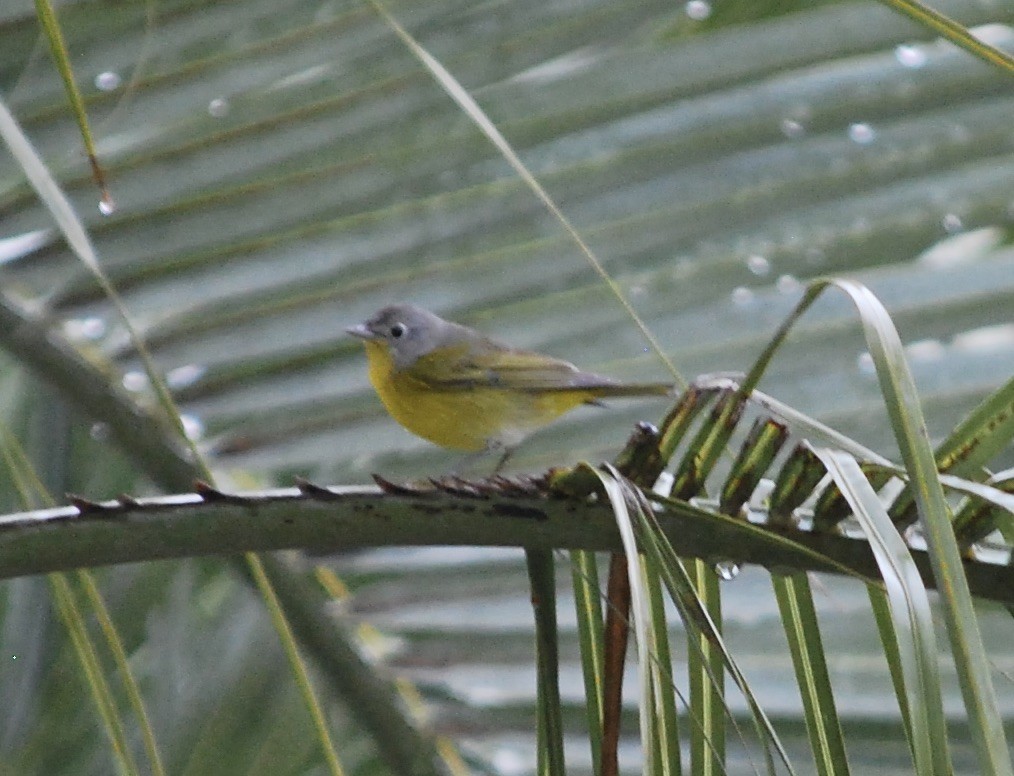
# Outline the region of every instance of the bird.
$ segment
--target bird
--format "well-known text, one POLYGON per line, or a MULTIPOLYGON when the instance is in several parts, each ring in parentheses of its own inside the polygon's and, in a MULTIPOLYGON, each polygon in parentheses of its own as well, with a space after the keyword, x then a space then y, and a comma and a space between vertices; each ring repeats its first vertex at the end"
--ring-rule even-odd
POLYGON ((525 437, 572 409, 585 404, 600 404, 603 397, 670 396, 676 388, 669 383, 625 383, 580 369, 572 363, 541 353, 515 348, 410 303, 385 306, 364 322, 347 328, 345 332, 364 341, 370 382, 390 415, 410 432, 441 447, 473 453, 503 452, 496 472, 525 437))

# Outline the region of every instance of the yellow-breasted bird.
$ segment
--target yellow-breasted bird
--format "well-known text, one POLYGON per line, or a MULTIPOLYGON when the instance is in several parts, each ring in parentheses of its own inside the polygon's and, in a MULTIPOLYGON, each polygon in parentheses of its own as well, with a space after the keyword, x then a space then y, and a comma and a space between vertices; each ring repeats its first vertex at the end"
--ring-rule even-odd
POLYGON ((370 381, 391 416, 409 431, 444 448, 468 451, 505 450, 501 465, 512 450, 527 435, 575 407, 608 397, 670 395, 675 387, 662 383, 621 383, 607 377, 579 370, 574 364, 535 352, 512 348, 411 304, 388 305, 363 323, 346 329, 348 333, 364 340, 368 360, 370 381))

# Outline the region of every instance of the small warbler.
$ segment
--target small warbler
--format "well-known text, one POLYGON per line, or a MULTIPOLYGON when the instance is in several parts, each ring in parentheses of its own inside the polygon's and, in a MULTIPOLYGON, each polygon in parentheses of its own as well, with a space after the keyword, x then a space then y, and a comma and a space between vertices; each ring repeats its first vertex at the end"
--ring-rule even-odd
POLYGON ((364 340, 369 366, 369 379, 390 415, 411 432, 444 448, 474 452, 504 450, 498 469, 516 445, 530 433, 579 405, 596 403, 604 397, 670 395, 675 387, 664 383, 628 384, 581 370, 568 362, 535 352, 513 348, 486 337, 468 327, 453 323, 414 305, 404 304, 385 307, 366 321, 345 331, 364 340))

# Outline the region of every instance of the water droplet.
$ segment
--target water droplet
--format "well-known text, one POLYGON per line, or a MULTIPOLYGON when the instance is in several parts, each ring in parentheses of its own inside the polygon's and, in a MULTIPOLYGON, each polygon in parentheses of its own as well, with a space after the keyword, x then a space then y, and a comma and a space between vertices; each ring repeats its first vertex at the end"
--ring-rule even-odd
POLYGON ((122 379, 122 383, 125 389, 132 392, 139 392, 148 388, 149 382, 147 375, 139 371, 130 371, 125 373, 122 379))
POLYGON ((96 76, 94 81, 95 85, 99 90, 108 92, 116 89, 121 85, 122 81, 121 77, 115 72, 107 71, 101 73, 96 76))
POLYGON ((688 17, 696 21, 701 21, 709 18, 712 12, 712 8, 710 3, 703 0, 689 0, 685 6, 685 11, 688 17))
POLYGON ((942 220, 942 226, 949 234, 953 234, 963 230, 963 223, 961 217, 953 213, 947 213, 942 220))
POLYGON ((863 122, 856 122, 851 124, 848 129, 848 136, 855 143, 863 145, 871 143, 876 139, 876 131, 868 124, 863 122))
POLYGON ((797 278, 790 274, 784 274, 779 277, 776 282, 776 287, 779 292, 786 295, 797 293, 802 287, 800 282, 797 278))
POLYGON ((767 258, 760 255, 755 254, 749 256, 746 260, 747 267, 754 275, 761 276, 765 276, 769 274, 771 270, 771 265, 767 258))
POLYGON ((230 108, 230 104, 226 98, 219 97, 211 100, 208 105, 208 114, 214 118, 222 118, 228 115, 230 108))
POLYGON ((204 434, 204 426, 200 419, 190 414, 181 414, 180 419, 185 433, 188 439, 195 441, 201 439, 204 434))
POLYGON ((741 286, 736 288, 732 291, 732 301, 735 306, 740 307, 745 307, 751 304, 754 299, 754 292, 749 288, 741 286))
POLYGON ((105 216, 109 216, 116 212, 116 204, 110 197, 103 197, 99 203, 98 208, 101 214, 105 216))
POLYGON ((871 375, 875 374, 875 363, 872 356, 868 351, 863 351, 857 358, 857 368, 861 375, 871 375))
POLYGON ((63 328, 65 336, 69 339, 74 340, 88 340, 93 341, 101 339, 107 332, 105 321, 99 317, 93 316, 81 319, 69 319, 63 323, 63 328))
POLYGON ((800 122, 794 119, 787 118, 782 120, 780 126, 782 134, 786 137, 792 139, 800 137, 804 135, 806 131, 804 125, 800 122))
POLYGON ((110 436, 110 428, 108 424, 104 422, 94 422, 89 429, 89 434, 92 439, 96 441, 103 442, 108 440, 110 436))
POLYGON ((714 565, 714 570, 721 580, 726 582, 734 580, 740 572, 741 568, 740 564, 732 561, 720 561, 714 565))
POLYGON ((189 364, 170 370, 166 375, 166 382, 169 387, 175 389, 186 387, 193 384, 203 376, 206 370, 205 367, 194 364, 189 364))
POLYGON ((917 46, 909 44, 903 44, 896 47, 895 52, 895 56, 898 62, 905 67, 916 69, 923 67, 926 63, 927 59, 927 55, 923 49, 917 46))

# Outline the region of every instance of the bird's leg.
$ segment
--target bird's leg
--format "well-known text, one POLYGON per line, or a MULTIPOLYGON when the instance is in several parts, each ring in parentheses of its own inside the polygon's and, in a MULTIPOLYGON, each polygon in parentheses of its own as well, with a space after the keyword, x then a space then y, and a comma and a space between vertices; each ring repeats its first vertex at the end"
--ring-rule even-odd
POLYGON ((505 446, 501 455, 492 473, 492 476, 498 475, 514 451, 514 448, 505 446))
POLYGON ((452 476, 458 476, 464 473, 468 473, 477 462, 492 454, 500 453, 499 458, 490 476, 495 476, 499 473, 514 451, 515 447, 505 445, 501 442, 490 441, 482 450, 469 453, 448 473, 452 476))

